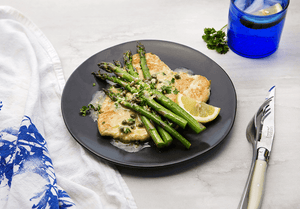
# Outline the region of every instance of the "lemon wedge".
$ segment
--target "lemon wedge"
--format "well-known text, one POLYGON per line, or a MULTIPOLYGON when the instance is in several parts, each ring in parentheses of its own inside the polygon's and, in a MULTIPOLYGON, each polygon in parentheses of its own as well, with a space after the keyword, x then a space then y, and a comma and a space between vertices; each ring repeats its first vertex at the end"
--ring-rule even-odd
POLYGON ((283 10, 283 9, 280 3, 276 3, 276 4, 272 6, 265 9, 260 10, 257 12, 253 13, 253 15, 264 16, 275 14, 283 10))
POLYGON ((180 106, 193 116, 198 122, 202 123, 206 123, 212 121, 218 116, 220 112, 220 108, 208 104, 204 102, 200 102, 188 97, 183 95, 179 93, 178 95, 177 93, 177 104, 180 106))

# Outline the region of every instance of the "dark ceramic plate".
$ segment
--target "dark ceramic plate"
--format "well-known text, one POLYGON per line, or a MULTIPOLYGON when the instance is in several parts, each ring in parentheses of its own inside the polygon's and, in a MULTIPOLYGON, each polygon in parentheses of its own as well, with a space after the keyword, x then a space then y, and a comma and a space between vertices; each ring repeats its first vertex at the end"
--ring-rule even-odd
POLYGON ((155 54, 173 70, 180 67, 188 68, 197 74, 203 75, 212 81, 211 88, 211 95, 208 103, 221 108, 219 116, 213 121, 206 125, 207 129, 199 134, 195 134, 189 127, 184 130, 179 129, 180 133, 191 142, 192 145, 188 151, 180 142, 175 139, 173 144, 168 148, 164 150, 158 150, 150 141, 151 147, 135 153, 130 153, 117 148, 110 144, 110 139, 106 137, 102 137, 97 130, 97 124, 89 117, 84 117, 79 114, 80 108, 90 102, 94 93, 108 85, 103 81, 96 82, 91 72, 99 70, 97 64, 103 61, 112 62, 116 60, 122 61, 122 56, 125 51, 130 50, 135 54, 137 41, 125 43, 109 48, 98 53, 89 58, 75 70, 68 80, 65 86, 62 97, 62 112, 65 123, 72 136, 84 147, 96 155, 114 164, 132 167, 149 168, 167 166, 181 163, 194 158, 210 150, 220 143, 229 133, 234 123, 237 104, 236 93, 232 81, 223 69, 211 59, 199 52, 186 46, 171 42, 154 40, 142 40, 140 41, 145 47, 147 52, 151 52, 155 54), (97 86, 92 86, 94 82, 97 86))

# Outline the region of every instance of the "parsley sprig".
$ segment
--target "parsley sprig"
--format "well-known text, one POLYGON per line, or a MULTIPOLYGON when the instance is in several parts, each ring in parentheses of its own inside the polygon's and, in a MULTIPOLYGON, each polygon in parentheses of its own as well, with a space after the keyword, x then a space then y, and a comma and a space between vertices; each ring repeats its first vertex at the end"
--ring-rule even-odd
POLYGON ((223 33, 223 29, 227 27, 227 24, 223 27, 218 31, 217 31, 213 28, 205 28, 204 31, 205 34, 202 37, 202 38, 207 44, 207 48, 212 50, 216 50, 218 53, 222 54, 226 54, 229 50, 226 39, 226 35, 224 31, 223 33))

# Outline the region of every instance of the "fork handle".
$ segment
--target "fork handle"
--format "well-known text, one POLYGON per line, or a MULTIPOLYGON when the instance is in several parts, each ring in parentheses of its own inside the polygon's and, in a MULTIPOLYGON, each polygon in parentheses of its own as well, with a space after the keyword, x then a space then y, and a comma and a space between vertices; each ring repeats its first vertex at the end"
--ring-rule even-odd
POLYGON ((259 148, 258 151, 258 158, 255 163, 253 176, 252 179, 250 187, 249 198, 248 205, 247 209, 256 209, 260 208, 262 200, 263 193, 264 187, 265 177, 267 166, 267 161, 268 161, 267 157, 266 152, 269 152, 264 148, 259 148))

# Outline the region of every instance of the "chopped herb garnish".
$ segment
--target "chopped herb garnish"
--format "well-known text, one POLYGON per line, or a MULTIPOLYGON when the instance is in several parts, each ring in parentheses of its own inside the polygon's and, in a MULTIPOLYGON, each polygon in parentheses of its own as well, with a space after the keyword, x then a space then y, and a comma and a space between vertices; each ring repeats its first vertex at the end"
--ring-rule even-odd
POLYGON ((128 128, 124 128, 124 130, 123 130, 125 134, 127 134, 131 132, 132 131, 128 128))
POLYGON ((175 83, 175 78, 172 78, 171 81, 172 84, 175 83))
POLYGON ((155 83, 151 83, 150 86, 151 89, 155 89, 155 83))
POLYGON ((144 95, 144 91, 143 93, 144 88, 145 87, 141 86, 139 92, 138 91, 138 96, 136 97, 142 97, 140 96, 144 95))
POLYGON ((91 109, 95 109, 93 110, 97 109, 92 105, 94 104, 90 104, 87 106, 91 109))
POLYGON ((176 96, 179 92, 179 91, 176 87, 175 90, 173 92, 176 96))
POLYGON ((143 107, 144 106, 145 106, 147 102, 145 101, 147 100, 141 100, 140 104, 139 105, 143 107))
POLYGON ((105 124, 105 121, 103 121, 102 124, 105 124))
POLYGON ((135 122, 135 119, 131 118, 129 118, 128 121, 131 122, 135 122))
POLYGON ((81 112, 82 116, 86 116, 87 112, 88 114, 89 108, 89 107, 84 106, 80 109, 80 114, 81 112))
POLYGON ((162 93, 167 94, 173 93, 172 92, 172 87, 170 86, 166 86, 164 85, 161 87, 162 93))
POLYGON ((163 72, 161 73, 165 76, 166 75, 165 72, 163 72))
POLYGON ((94 84, 93 82, 93 86, 96 86, 95 82, 94 84))
POLYGON ((101 106, 102 105, 98 104, 98 109, 97 109, 100 113, 101 107, 101 106))
POLYGON ((114 103, 115 105, 116 110, 119 106, 117 102, 114 103))
POLYGON ((101 106, 99 103, 97 108, 95 108, 93 104, 89 104, 88 106, 83 106, 80 110, 80 114, 81 112, 82 116, 86 116, 89 112, 91 109, 95 111, 98 111, 100 114, 101 110, 100 112, 101 108, 101 106))

